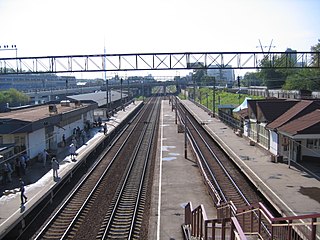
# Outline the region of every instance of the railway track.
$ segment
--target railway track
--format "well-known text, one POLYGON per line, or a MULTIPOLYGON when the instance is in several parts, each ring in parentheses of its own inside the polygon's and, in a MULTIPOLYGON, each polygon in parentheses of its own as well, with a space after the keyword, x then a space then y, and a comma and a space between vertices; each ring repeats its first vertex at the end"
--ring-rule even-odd
POLYGON ((103 225, 100 231, 99 239, 139 239, 139 234, 141 227, 144 204, 148 185, 148 178, 145 177, 146 175, 151 152, 151 148, 155 133, 160 111, 160 105, 158 102, 152 110, 153 114, 150 115, 147 121, 138 141, 137 146, 130 160, 131 163, 122 185, 120 185, 116 195, 104 221, 104 222, 108 223, 103 225))
POLYGON ((149 101, 140 113, 124 130, 119 136, 116 142, 103 153, 92 168, 83 178, 79 184, 65 200, 63 204, 58 208, 56 212, 36 235, 33 239, 109 239, 130 238, 139 238, 144 211, 143 210, 146 199, 146 191, 150 184, 149 180, 150 162, 149 155, 151 154, 153 141, 156 134, 155 127, 156 126, 159 112, 159 101, 154 99, 149 101), (120 219, 122 224, 117 224, 120 219))
MULTIPOLYGON (((217 207, 224 205, 231 202, 237 209, 243 209, 255 203, 261 202, 267 205, 268 204, 261 195, 235 165, 232 161, 220 148, 206 131, 184 107, 178 104, 179 113, 180 117, 179 118, 182 123, 186 125, 185 131, 187 132, 188 138, 199 160, 198 164, 202 170, 204 175, 210 183, 214 192, 212 195, 217 207)), ((271 231, 265 226, 263 230, 264 234, 269 235, 271 231)), ((245 222, 249 223, 251 219, 247 219, 245 222)))

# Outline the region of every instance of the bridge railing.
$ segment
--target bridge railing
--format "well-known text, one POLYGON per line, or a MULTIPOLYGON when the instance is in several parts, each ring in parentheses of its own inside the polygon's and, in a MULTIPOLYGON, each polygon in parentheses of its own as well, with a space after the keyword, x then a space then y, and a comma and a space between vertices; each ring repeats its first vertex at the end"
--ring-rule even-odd
POLYGON ((204 205, 200 205, 194 209, 192 208, 192 204, 190 201, 185 208, 185 226, 189 227, 190 235, 193 237, 206 240, 211 239, 226 239, 235 240, 233 239, 245 240, 247 239, 241 228, 241 227, 236 217, 222 218, 212 219, 208 219, 206 212, 203 206, 204 205))
POLYGON ((320 240, 320 214, 312 214, 296 216, 286 217, 281 217, 277 218, 272 215, 263 204, 259 203, 260 204, 255 204, 245 209, 237 209, 236 216, 242 228, 245 233, 251 233, 255 232, 264 237, 264 239, 270 239, 275 240, 279 239, 298 240, 302 239, 315 240, 320 240))
POLYGON ((270 213, 264 205, 260 203, 252 205, 246 208, 240 209, 236 209, 232 203, 224 204, 217 208, 217 219, 208 219, 203 204, 192 210, 192 205, 189 201, 185 208, 185 225, 189 226, 190 230, 191 236, 206 239, 213 239, 217 238, 221 239, 247 239, 247 236, 253 236, 258 237, 261 239, 280 240, 284 239, 289 240, 299 240, 303 239, 308 240, 320 240, 320 214, 312 214, 297 216, 276 218, 270 213))

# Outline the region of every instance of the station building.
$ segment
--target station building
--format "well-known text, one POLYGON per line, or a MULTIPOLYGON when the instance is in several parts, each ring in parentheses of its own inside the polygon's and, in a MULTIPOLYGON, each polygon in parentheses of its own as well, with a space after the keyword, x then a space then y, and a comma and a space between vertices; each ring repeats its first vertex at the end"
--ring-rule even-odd
POLYGON ((46 149, 53 153, 57 152, 58 148, 63 141, 63 134, 66 140, 73 135, 75 128, 83 129, 86 123, 94 121, 94 111, 97 107, 97 103, 92 101, 85 101, 81 102, 77 101, 72 102, 68 100, 64 100, 64 101, 48 104, 34 106, 22 107, 8 112, 0 113, 0 153, 3 157, 2 162, 10 160, 19 154, 25 151, 31 159, 37 157, 38 154, 46 149))
POLYGON ((270 152, 273 161, 280 161, 284 160, 290 162, 290 161, 299 162, 306 160, 316 160, 320 161, 320 100, 297 100, 275 99, 265 99, 263 100, 248 100, 248 108, 238 113, 243 121, 243 135, 249 139, 251 144, 256 144, 264 148, 270 152))

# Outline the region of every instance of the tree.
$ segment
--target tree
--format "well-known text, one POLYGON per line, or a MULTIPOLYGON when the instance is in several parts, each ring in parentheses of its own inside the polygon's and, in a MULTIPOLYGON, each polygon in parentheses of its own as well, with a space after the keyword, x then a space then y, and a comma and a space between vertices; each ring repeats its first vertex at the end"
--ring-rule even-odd
POLYGON ((283 88, 287 90, 320 90, 320 78, 316 71, 313 69, 301 69, 295 74, 291 75, 287 77, 286 82, 283 88))
POLYGON ((246 72, 241 82, 241 85, 248 87, 253 86, 261 86, 263 83, 261 79, 259 78, 259 74, 256 72, 246 72))
POLYGON ((318 52, 315 54, 313 54, 312 59, 313 57, 313 62, 314 66, 320 67, 319 66, 319 57, 318 59, 320 52, 320 39, 318 39, 318 43, 316 45, 312 46, 311 47, 311 52, 318 52), (318 54, 318 57, 315 55, 318 54))
POLYGON ((23 93, 18 91, 15 89, 8 89, 10 90, 2 91, 0 93, 0 105, 9 103, 11 105, 17 106, 28 103, 30 100, 28 96, 23 93))
POLYGON ((205 75, 206 77, 207 71, 204 67, 202 63, 198 63, 198 67, 201 67, 199 68, 198 68, 193 71, 192 78, 194 83, 199 84, 202 80, 205 75), (204 68, 201 68, 202 67, 204 68))
POLYGON ((270 89, 275 89, 282 88, 286 81, 287 77, 297 72, 297 70, 289 68, 286 67, 289 66, 294 66, 296 63, 289 57, 285 54, 281 56, 272 56, 272 60, 271 58, 270 60, 271 56, 266 56, 261 62, 261 69, 258 75, 263 81, 263 85, 267 86, 270 89), (277 68, 273 67, 276 66, 277 68))

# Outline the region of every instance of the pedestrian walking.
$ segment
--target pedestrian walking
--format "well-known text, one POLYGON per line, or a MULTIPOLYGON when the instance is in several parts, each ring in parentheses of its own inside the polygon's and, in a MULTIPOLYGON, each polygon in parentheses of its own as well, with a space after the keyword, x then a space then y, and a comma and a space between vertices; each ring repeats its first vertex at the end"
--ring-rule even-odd
POLYGON ((55 157, 53 157, 52 160, 53 178, 55 180, 59 178, 58 174, 59 164, 55 157))
POLYGON ((75 146, 72 142, 69 147, 69 151, 71 160, 75 160, 76 152, 75 154, 76 148, 75 146))
POLYGON ((21 205, 22 205, 27 202, 27 197, 25 195, 25 185, 22 179, 22 178, 19 179, 20 183, 20 187, 21 197, 20 195, 21 199, 21 205))

